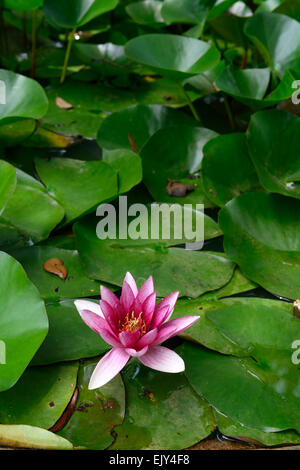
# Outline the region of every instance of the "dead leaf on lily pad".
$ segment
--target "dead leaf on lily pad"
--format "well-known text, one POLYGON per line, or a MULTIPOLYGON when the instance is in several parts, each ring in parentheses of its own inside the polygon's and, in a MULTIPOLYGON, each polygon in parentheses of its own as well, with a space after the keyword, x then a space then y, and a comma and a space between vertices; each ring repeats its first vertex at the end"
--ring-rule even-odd
POLYGON ((190 192, 194 191, 194 189, 195 189, 193 185, 188 185, 184 183, 170 179, 168 179, 168 184, 166 188, 166 190, 169 196, 179 197, 183 197, 190 192))
POLYGON ((68 272, 66 267, 64 265, 64 261, 59 258, 51 258, 46 261, 43 265, 43 269, 48 272, 56 275, 62 279, 65 280, 67 276, 68 272))
POLYGON ((68 102, 62 98, 58 96, 56 98, 56 106, 60 108, 61 109, 68 110, 73 109, 73 105, 68 102))

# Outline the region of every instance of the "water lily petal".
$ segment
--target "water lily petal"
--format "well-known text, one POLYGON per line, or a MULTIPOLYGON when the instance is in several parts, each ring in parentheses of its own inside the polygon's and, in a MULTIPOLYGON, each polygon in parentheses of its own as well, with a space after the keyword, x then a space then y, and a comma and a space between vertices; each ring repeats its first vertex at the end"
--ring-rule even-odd
POLYGON ((117 336, 111 331, 110 331, 107 329, 103 328, 98 330, 99 335, 101 336, 104 341, 113 347, 120 348, 123 346, 121 342, 117 336))
MULTIPOLYGON (((110 329, 105 319, 94 313, 89 310, 86 310, 78 309, 78 311, 82 319, 91 329, 97 333, 99 333, 100 329, 110 329)), ((77 301, 74 302, 77 308, 78 308, 76 304, 77 301)))
POLYGON ((153 327, 157 327, 161 325, 163 323, 167 321, 168 321, 172 314, 178 298, 179 292, 177 291, 173 293, 166 297, 157 305, 156 310, 153 316, 153 320, 152 325, 153 327), (168 309, 168 314, 163 318, 160 311, 164 306, 168 306, 169 310, 168 309))
POLYGON ((122 291, 120 299, 121 305, 123 306, 124 310, 125 313, 129 313, 132 311, 132 307, 135 300, 135 297, 133 292, 129 284, 125 281, 124 281, 122 289, 122 291))
POLYGON ((135 280, 129 271, 128 273, 127 271, 125 278, 124 277, 124 282, 126 282, 130 287, 135 297, 137 296, 138 292, 137 286, 135 280))
POLYGON ((140 350, 146 346, 151 345, 156 338, 158 333, 158 331, 157 329, 153 329, 148 332, 143 336, 140 338, 136 345, 136 349, 139 350, 140 350))
POLYGON ((156 294, 155 292, 151 294, 150 294, 143 303, 142 309, 143 315, 142 314, 143 320, 144 320, 147 327, 150 325, 155 309, 156 303, 156 294))
POLYGON ((177 373, 185 371, 185 365, 183 360, 178 354, 171 350, 162 346, 153 346, 155 347, 150 347, 147 353, 138 359, 144 364, 144 365, 153 369, 158 370, 164 372, 173 373, 177 373))
POLYGON ((140 337, 140 331, 136 331, 132 333, 124 331, 120 333, 119 336, 120 341, 125 348, 131 348, 135 347, 136 344, 140 337))
POLYGON ((138 357, 138 358, 142 356, 147 353, 148 349, 148 346, 145 346, 144 348, 139 351, 135 351, 137 350, 131 348, 127 348, 125 349, 128 354, 133 357, 138 357))
POLYGON ((118 298, 111 290, 106 287, 101 285, 100 288, 101 299, 105 301, 115 310, 121 309, 120 308, 120 302, 118 298))
POLYGON ((130 356, 124 349, 118 348, 114 348, 106 354, 99 362, 96 367, 91 377, 89 385, 90 390, 98 388, 104 385, 114 378, 123 368, 129 360, 130 356))
POLYGON ((104 316, 99 304, 97 303, 85 300, 76 300, 74 303, 79 313, 84 310, 87 310, 92 312, 100 316, 100 317, 104 318, 104 316))
POLYGON ((142 286, 138 293, 137 297, 141 303, 142 305, 146 298, 155 291, 154 286, 154 284, 152 276, 150 276, 145 282, 142 286))
POLYGON ((153 315, 151 323, 151 328, 156 328, 163 324, 166 319, 170 316, 169 313, 169 305, 161 306, 160 305, 156 307, 154 312, 153 315))
POLYGON ((178 318, 167 322, 162 325, 158 330, 157 336, 153 342, 154 346, 162 343, 168 339, 177 335, 188 328, 197 321, 201 317, 197 316, 188 316, 184 317, 178 318))
POLYGON ((104 300, 100 299, 100 306, 104 316, 106 320, 114 331, 117 331, 118 329, 120 317, 119 312, 113 309, 113 307, 104 300))

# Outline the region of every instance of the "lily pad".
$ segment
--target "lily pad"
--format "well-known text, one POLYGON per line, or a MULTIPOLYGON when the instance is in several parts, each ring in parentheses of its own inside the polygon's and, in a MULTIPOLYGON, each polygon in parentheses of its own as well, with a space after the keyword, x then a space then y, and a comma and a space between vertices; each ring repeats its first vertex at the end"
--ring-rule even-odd
POLYGON ((300 121, 299 117, 283 111, 275 110, 271 110, 254 114, 251 118, 248 135, 249 152, 257 172, 262 185, 267 191, 279 193, 300 199, 300 169, 299 143, 296 141, 300 131, 300 121))
POLYGON ((162 75, 167 76, 180 81, 191 76, 199 74, 214 67, 219 61, 220 55, 215 46, 211 46, 206 42, 195 39, 177 35, 167 34, 146 34, 130 40, 125 47, 125 53, 129 58, 152 68, 162 75))
POLYGON ((143 266, 147 266, 147 272, 152 272, 158 296, 163 297, 174 291, 179 290, 182 296, 198 297, 202 293, 220 288, 229 281, 233 273, 234 265, 222 256, 215 254, 185 250, 178 248, 166 248, 160 243, 155 243, 150 240, 101 240, 97 238, 95 227, 93 223, 89 224, 77 223, 74 227, 78 245, 79 253, 87 273, 90 277, 121 286, 126 272, 130 271, 140 286, 148 277, 143 266))
POLYGON ((79 371, 78 384, 79 393, 75 411, 67 424, 59 434, 64 437, 72 441, 74 445, 96 450, 101 450, 110 446, 114 440, 114 428, 123 422, 125 411, 125 390, 121 376, 119 375, 106 385, 97 390, 88 390, 88 386, 91 375, 98 362, 94 359, 81 364, 79 371))
POLYGON ((133 150, 129 140, 130 136, 138 153, 154 133, 162 128, 177 126, 185 124, 193 125, 193 119, 181 112, 169 108, 165 106, 157 105, 136 105, 111 114, 104 120, 98 132, 98 142, 100 146, 109 149, 125 148, 129 150, 133 150))
POLYGON ((158 372, 149 369, 134 361, 123 371, 123 378, 125 385, 128 404, 124 424, 115 428, 116 440, 110 449, 117 450, 145 450, 182 449, 192 445, 208 436, 213 430, 215 426, 213 416, 210 408, 205 401, 199 398, 192 389, 182 374, 169 374, 158 372), (183 414, 182 412, 182 403, 189 403, 183 414))
POLYGON ((292 362, 293 343, 299 337, 300 329, 300 321, 292 313, 292 305, 289 312, 283 303, 278 303, 278 307, 274 307, 275 302, 261 299, 248 299, 234 299, 235 305, 231 304, 233 299, 223 301, 226 305, 207 314, 208 318, 228 340, 237 345, 249 356, 244 358, 230 357, 208 351, 198 347, 185 344, 183 348, 183 355, 187 365, 186 375, 193 387, 213 405, 216 409, 232 419, 244 425, 266 432, 294 429, 299 432, 300 424, 300 415, 297 411, 299 373, 297 365, 292 362), (249 400, 253 406, 248 406, 249 400))
POLYGON ((42 365, 67 361, 96 356, 108 351, 110 347, 101 337, 90 329, 82 320, 74 304, 74 300, 66 300, 46 305, 49 322, 49 332, 45 340, 30 365, 42 365))
POLYGON ((17 261, 5 253, 0 253, 0 262, 1 272, 3 273, 0 290, 1 305, 0 312, 0 324, 1 356, 0 367, 1 371, 0 378, 0 391, 7 390, 15 384, 22 374, 46 336, 48 329, 48 321, 44 305, 36 289, 28 279, 23 269, 17 261))
POLYGON ((65 439, 50 432, 44 429, 23 425, 0 425, 0 445, 4 446, 24 449, 26 448, 33 449, 56 450, 72 450, 73 448, 72 444, 65 439))
POLYGON ((64 215, 64 211, 61 205, 53 198, 48 194, 45 188, 40 182, 18 169, 16 169, 17 181, 16 189, 8 201, 4 210, 1 216, 1 221, 15 228, 15 229, 36 242, 48 237, 50 233, 58 224, 62 219, 64 215))
POLYGON ((41 85, 36 81, 24 76, 4 69, 0 69, 0 79, 4 86, 5 104, 1 104, 0 109, 0 125, 7 123, 12 120, 21 118, 26 119, 40 119, 47 112, 48 104, 47 97, 41 85))
POLYGON ((259 69, 257 68, 241 70, 229 64, 221 73, 216 80, 216 85, 219 89, 232 96, 239 101, 251 107, 259 107, 264 97, 268 87, 270 78, 270 72, 269 68, 263 68, 259 69))
POLYGON ((47 429, 51 428, 60 417, 72 397, 76 384, 78 368, 78 362, 65 364, 41 367, 28 368, 16 386, 9 390, 0 394, 0 419, 2 424, 25 424, 40 427, 47 429))
POLYGON ((152 0, 146 0, 141 2, 134 2, 127 5, 125 9, 129 16, 133 19, 135 23, 149 25, 157 23, 163 23, 164 21, 161 12, 163 5, 162 1, 152 0))
POLYGON ((163 3, 163 7, 161 13, 165 22, 168 24, 176 23, 193 24, 203 23, 205 20, 209 11, 214 5, 217 2, 214 0, 207 0, 200 2, 197 0, 165 0, 163 3))
POLYGON ((0 160, 0 216, 3 211, 9 199, 12 195, 15 189, 16 183, 16 172, 14 167, 8 163, 4 161, 0 160))
POLYGON ((266 12, 257 13, 247 21, 244 31, 260 52, 269 67, 281 77, 282 77, 288 68, 298 76, 300 72, 300 33, 299 22, 293 19, 281 14, 266 12), (288 49, 288 54, 285 53, 288 49))
POLYGON ((130 66, 132 63, 125 55, 124 46, 111 43, 99 44, 79 44, 74 44, 74 51, 79 59, 85 64, 87 64, 95 70, 99 72, 102 76, 111 75, 113 76, 122 73, 130 71, 130 66))
POLYGON ((36 159, 36 168, 41 179, 46 185, 50 193, 61 203, 65 210, 65 217, 63 221, 64 226, 77 218, 94 210, 101 202, 111 200, 118 194, 117 175, 114 169, 105 162, 93 161, 81 161, 72 159, 54 158, 48 161, 41 159, 36 159))
POLYGON ((169 128, 161 129, 154 134, 148 141, 140 153, 142 160, 144 177, 143 181, 149 191, 155 200, 162 202, 187 203, 199 204, 204 203, 206 207, 212 207, 212 203, 207 198, 204 194, 198 172, 199 172, 203 155, 203 148, 206 143, 217 135, 214 131, 205 128, 186 126, 175 126, 169 128), (194 186, 194 189, 184 197, 176 197, 168 195, 167 188, 169 179, 181 182, 188 186, 194 186))
POLYGON ((118 0, 70 0, 62 2, 58 0, 44 0, 44 11, 46 18, 49 22, 57 25, 57 26, 71 29, 72 28, 82 26, 98 16, 108 11, 112 10, 117 6, 118 0))
POLYGON ((55 246, 34 246, 32 247, 25 247, 9 251, 22 265, 31 281, 35 284, 43 298, 48 301, 58 300, 66 298, 85 297, 99 295, 99 282, 89 279, 84 272, 77 250, 73 250, 58 248, 55 246), (67 271, 67 275, 66 279, 62 279, 57 275, 50 272, 46 272, 43 267, 46 260, 57 259, 62 260, 67 271))
POLYGON ((43 0, 4 0, 4 7, 8 9, 17 10, 24 10, 24 11, 28 10, 32 10, 38 8, 43 5, 43 0))
POLYGON ((130 189, 138 184, 142 181, 142 165, 140 157, 135 153, 129 150, 125 149, 121 149, 117 150, 107 151, 103 153, 103 161, 107 162, 117 172, 118 178, 118 186, 120 194, 128 192, 130 189))
POLYGON ((299 221, 298 216, 300 209, 300 202, 294 199, 275 194, 255 193, 246 193, 231 201, 222 209, 219 219, 220 226, 224 233, 224 246, 227 256, 238 264, 243 272, 252 280, 271 292, 284 297, 295 299, 299 297, 299 288, 297 280, 300 274, 299 257, 300 253, 299 236, 299 221))
POLYGON ((238 438, 242 440, 256 443, 260 443, 267 446, 276 446, 286 444, 300 444, 300 434, 294 431, 269 432, 265 432, 252 428, 247 427, 227 417, 215 410, 214 412, 216 419, 218 428, 222 434, 229 437, 238 438))
POLYGON ((256 172, 248 153, 247 142, 246 135, 239 133, 229 134, 217 136, 206 144, 203 150, 204 156, 202 163, 202 174, 203 188, 208 198, 212 200, 217 205, 222 207, 229 201, 240 194, 258 189, 260 186, 256 172))

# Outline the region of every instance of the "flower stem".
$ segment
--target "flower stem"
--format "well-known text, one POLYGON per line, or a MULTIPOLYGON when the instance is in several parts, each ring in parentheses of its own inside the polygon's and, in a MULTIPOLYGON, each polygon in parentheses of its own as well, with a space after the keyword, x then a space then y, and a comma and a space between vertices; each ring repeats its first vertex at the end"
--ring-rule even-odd
POLYGON ((61 76, 60 83, 64 83, 66 77, 68 64, 69 62, 72 45, 73 41, 74 41, 74 37, 76 30, 76 28, 75 28, 68 34, 67 47, 65 57, 62 74, 61 76))
POLYGON ((235 124, 232 112, 230 106, 229 102, 226 95, 223 95, 224 103, 226 111, 232 130, 235 130, 235 124))
POLYGON ((179 86, 185 97, 187 101, 187 103, 195 119, 200 123, 201 121, 199 116, 188 94, 185 90, 183 85, 180 82, 179 86))
POLYGON ((31 71, 31 75, 30 73, 31 79, 35 77, 36 62, 37 52, 37 10, 33 10, 32 15, 32 54, 31 71))

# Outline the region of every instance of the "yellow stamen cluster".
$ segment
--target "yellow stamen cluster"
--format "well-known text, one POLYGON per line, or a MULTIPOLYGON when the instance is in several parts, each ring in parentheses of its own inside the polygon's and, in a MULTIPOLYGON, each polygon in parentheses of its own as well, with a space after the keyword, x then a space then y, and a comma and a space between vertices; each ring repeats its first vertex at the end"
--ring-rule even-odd
POLYGON ((132 333, 138 330, 140 330, 143 336, 146 332, 146 326, 144 321, 142 317, 142 313, 140 313, 138 317, 136 317, 134 312, 131 312, 131 314, 128 313, 125 318, 121 325, 121 322, 120 325, 120 330, 132 333))

